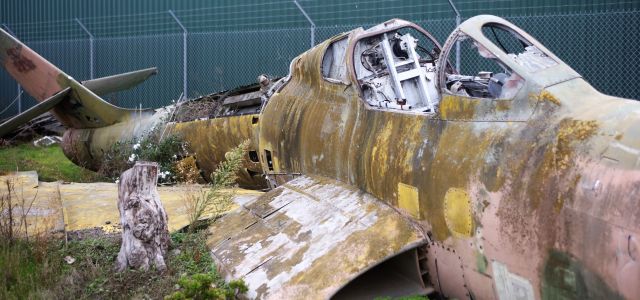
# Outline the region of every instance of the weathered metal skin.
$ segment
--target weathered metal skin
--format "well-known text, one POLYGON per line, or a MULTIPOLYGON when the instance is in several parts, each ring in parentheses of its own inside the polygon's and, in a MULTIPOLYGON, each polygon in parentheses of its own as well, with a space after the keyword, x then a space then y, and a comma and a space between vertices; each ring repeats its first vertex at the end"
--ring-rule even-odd
MULTIPOLYGON (((224 154, 231 149, 246 140, 250 140, 249 150, 257 150, 258 146, 255 142, 258 115, 243 115, 210 119, 206 120, 177 123, 169 123, 164 129, 165 135, 172 134, 180 136, 188 145, 189 150, 195 154, 197 166, 205 176, 212 173, 220 162, 224 159, 224 154)), ((161 109, 152 115, 143 115, 135 118, 129 122, 118 123, 111 126, 94 129, 70 129, 65 132, 62 145, 65 155, 76 164, 92 170, 99 170, 103 160, 103 155, 111 149, 115 143, 139 139, 161 125, 167 117, 168 111, 161 109)), ((242 186, 248 188, 262 189, 267 187, 260 163, 247 160, 238 175, 238 183, 242 186)))
MULTIPOLYGON (((513 101, 474 99, 444 94, 438 114, 415 114, 380 110, 370 107, 361 100, 355 79, 347 85, 323 80, 320 70, 321 61, 329 40, 304 53, 293 62, 290 82, 278 93, 272 96, 261 117, 270 124, 261 124, 260 137, 261 153, 266 149, 273 153, 274 173, 318 174, 353 185, 392 205, 399 206, 399 184, 414 186, 419 194, 419 221, 431 234, 432 260, 446 263, 436 269, 461 268, 461 271, 439 273, 431 268, 432 282, 448 282, 437 287, 444 295, 459 298, 488 299, 511 294, 499 293, 509 281, 504 275, 516 274, 527 282, 535 298, 638 298, 640 293, 637 283, 640 278, 640 207, 637 201, 640 196, 639 134, 640 104, 634 101, 615 98, 599 93, 563 63, 535 75, 513 66, 525 77, 527 84, 513 101), (456 224, 465 217, 454 214, 448 217, 447 208, 455 205, 459 197, 466 198, 470 223, 456 224), (455 251, 438 251, 438 246, 455 251)), ((478 22, 500 22, 512 26, 501 18, 471 18, 460 27, 461 31, 480 40, 478 22)), ((358 38, 355 31, 349 39, 358 38)))
MULTIPOLYGON (((219 268, 223 269, 228 279, 243 278, 249 287, 247 296, 251 298, 286 299, 327 299, 342 287, 367 269, 392 256, 424 244, 422 233, 406 218, 384 203, 352 186, 325 178, 301 176, 243 204, 241 208, 225 216, 210 227, 211 237, 207 240, 219 268)), ((394 274, 386 274, 389 279, 394 274)))
MULTIPOLYGON (((260 163, 250 162, 241 175, 241 183, 261 188, 267 183, 253 172, 264 173, 274 185, 295 177, 294 186, 309 176, 314 182, 309 189, 349 186, 363 193, 352 199, 372 197, 396 208, 404 219, 418 225, 424 237, 412 231, 410 240, 400 233, 389 237, 392 247, 372 257, 379 261, 407 246, 427 241, 428 276, 433 287, 445 296, 463 299, 566 299, 587 298, 640 299, 640 129, 640 103, 601 94, 532 37, 509 22, 489 15, 471 18, 458 27, 440 50, 446 58, 460 35, 469 36, 496 59, 522 77, 524 83, 511 100, 476 98, 452 94, 445 86, 447 63, 444 58, 437 62, 435 83, 440 97, 436 112, 421 112, 370 107, 356 77, 353 52, 359 39, 413 23, 397 20, 386 22, 374 32, 357 29, 347 34, 349 39, 346 56, 349 79, 344 82, 322 78, 322 60, 329 45, 345 36, 340 35, 318 45, 293 60, 287 82, 270 97, 260 114, 169 124, 166 130, 183 136, 192 145, 200 168, 209 173, 223 158, 225 152, 246 139, 252 139, 251 150, 258 150, 260 163), (483 35, 482 25, 495 24, 509 28, 530 42, 558 64, 531 72, 483 35)), ((312 274, 324 279, 335 270, 325 256, 316 261, 312 273, 289 276, 292 267, 275 248, 249 253, 243 241, 270 243, 277 234, 267 215, 261 217, 265 230, 247 233, 247 223, 256 208, 247 204, 215 225, 217 232, 227 232, 228 242, 211 241, 216 255, 231 275, 246 276, 256 264, 237 253, 268 258, 271 254, 280 264, 263 272, 264 278, 249 278, 252 295, 266 297, 293 295, 276 293, 279 286, 290 287, 312 274)), ((65 152, 75 163, 97 169, 102 153, 115 142, 143 135, 162 119, 162 112, 133 114, 117 113, 113 119, 96 113, 91 114, 116 124, 106 127, 77 126, 65 134, 65 152)), ((365 256, 345 277, 304 285, 304 292, 316 289, 318 297, 327 297, 358 274, 377 263, 365 256)), ((288 190, 286 183, 261 198, 267 209, 277 194, 288 190)), ((287 233, 291 240, 308 233, 295 230, 287 233)), ((373 227, 350 232, 381 233, 373 227)), ((332 202, 337 206, 352 202, 341 200, 332 202)), ((358 240, 371 248, 374 241, 358 240)), ((9 62, 6 55, 0 58, 6 66, 9 62)), ((2 50, 15 49, 2 43, 2 50)), ((318 216, 329 215, 323 209, 318 216)), ((298 263, 306 260, 293 256, 298 263)))
POLYGON ((84 129, 71 127, 65 133, 63 137, 62 149, 66 156, 76 164, 95 171, 99 170, 103 161, 104 154, 111 150, 117 142, 123 142, 138 139, 152 131, 152 129, 162 123, 162 119, 166 117, 166 110, 161 109, 156 113, 149 111, 144 111, 134 116, 127 122, 119 122, 113 125, 99 128, 88 128, 84 129))
MULTIPOLYGON (((169 124, 167 128, 168 132, 181 136, 189 145, 190 150, 196 154, 196 159, 199 169, 205 174, 211 174, 217 166, 224 158, 226 152, 247 140, 251 141, 248 151, 258 151, 258 145, 256 141, 259 115, 244 115, 240 116, 225 117, 199 121, 195 121, 169 124)), ((243 168, 238 174, 238 183, 243 187, 260 189, 268 187, 264 179, 262 167, 259 162, 254 162, 247 159, 243 168)))

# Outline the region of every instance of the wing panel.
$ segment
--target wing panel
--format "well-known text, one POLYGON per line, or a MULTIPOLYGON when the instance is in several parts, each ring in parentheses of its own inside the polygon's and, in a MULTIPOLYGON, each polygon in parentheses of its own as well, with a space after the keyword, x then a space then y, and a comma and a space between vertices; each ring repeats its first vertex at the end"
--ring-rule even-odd
MULTIPOLYGON (((227 278, 243 278, 249 287, 248 297, 265 298, 328 298, 345 285, 364 272, 393 256, 424 243, 424 238, 405 217, 381 201, 353 187, 326 178, 302 176, 264 194, 215 222, 214 227, 217 233, 238 232, 223 242, 212 246, 212 252, 227 278), (236 227, 240 215, 244 215, 247 223, 257 217, 256 223, 240 230, 236 227)), ((212 239, 218 239, 213 231, 212 239)))

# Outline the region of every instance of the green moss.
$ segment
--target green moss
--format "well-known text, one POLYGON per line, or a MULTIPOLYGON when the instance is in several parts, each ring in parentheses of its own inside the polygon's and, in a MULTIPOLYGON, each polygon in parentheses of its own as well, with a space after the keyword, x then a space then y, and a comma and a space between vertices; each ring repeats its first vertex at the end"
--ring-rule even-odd
POLYGON ((96 173, 75 165, 64 155, 60 146, 56 145, 48 147, 36 147, 30 144, 22 144, 12 147, 0 149, 0 174, 3 174, 14 171, 29 171, 33 170, 37 172, 41 181, 52 181, 61 180, 71 182, 91 182, 102 181, 105 179, 96 173))
POLYGON ((476 266, 477 270, 481 273, 486 273, 488 262, 486 258, 482 253, 478 252, 476 252, 476 266))

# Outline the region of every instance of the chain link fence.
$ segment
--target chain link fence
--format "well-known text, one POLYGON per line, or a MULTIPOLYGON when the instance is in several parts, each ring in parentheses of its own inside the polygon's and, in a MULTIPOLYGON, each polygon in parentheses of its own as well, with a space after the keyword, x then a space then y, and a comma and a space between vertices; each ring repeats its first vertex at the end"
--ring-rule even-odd
MULTIPOLYGON (((179 98, 183 91, 185 78, 188 97, 195 97, 256 82, 258 74, 286 76, 291 59, 309 48, 311 33, 318 43, 334 35, 361 26, 367 28, 376 24, 359 24, 351 26, 327 26, 274 29, 187 33, 186 50, 182 33, 173 32, 150 35, 123 37, 98 37, 93 39, 93 59, 94 77, 101 77, 154 66, 158 66, 159 74, 134 89, 106 96, 109 102, 122 107, 159 107, 179 98), (184 58, 186 53, 186 69, 184 58)), ((640 42, 640 11, 528 16, 509 17, 508 19, 534 36, 564 61, 585 77, 594 87, 604 93, 627 98, 640 99, 637 80, 640 76, 640 53, 637 49, 640 42)), ((64 40, 26 42, 29 46, 77 80, 89 79, 91 67, 89 38, 64 40)), ((0 119, 12 116, 32 106, 37 102, 24 93, 20 98, 17 83, 5 72, 0 72, 0 119)), ((446 19, 413 21, 430 32, 442 44, 455 27, 455 18, 446 19)))

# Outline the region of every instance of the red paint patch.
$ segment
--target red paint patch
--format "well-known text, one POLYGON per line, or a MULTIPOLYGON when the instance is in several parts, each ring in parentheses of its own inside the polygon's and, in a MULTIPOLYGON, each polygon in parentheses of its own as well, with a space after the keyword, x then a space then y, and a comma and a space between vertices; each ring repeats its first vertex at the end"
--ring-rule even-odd
POLYGON ((22 45, 15 46, 17 47, 7 49, 6 52, 9 57, 12 61, 14 66, 16 67, 17 71, 23 73, 28 72, 36 68, 35 64, 29 59, 22 55, 22 45))

